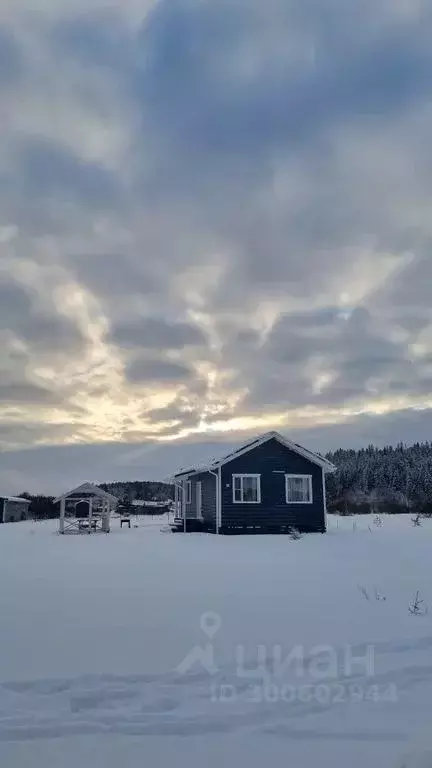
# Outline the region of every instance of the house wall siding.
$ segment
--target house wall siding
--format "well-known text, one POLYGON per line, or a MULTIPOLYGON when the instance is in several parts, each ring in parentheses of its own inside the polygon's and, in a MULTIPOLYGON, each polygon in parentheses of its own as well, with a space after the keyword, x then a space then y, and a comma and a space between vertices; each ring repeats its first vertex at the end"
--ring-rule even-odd
POLYGON ((266 528, 274 528, 295 527, 303 531, 325 531, 325 507, 323 493, 322 468, 272 439, 222 466, 222 530, 252 526, 266 528), (233 504, 232 474, 261 474, 261 504, 233 504), (303 474, 312 476, 313 504, 287 504, 285 494, 285 474, 303 474))

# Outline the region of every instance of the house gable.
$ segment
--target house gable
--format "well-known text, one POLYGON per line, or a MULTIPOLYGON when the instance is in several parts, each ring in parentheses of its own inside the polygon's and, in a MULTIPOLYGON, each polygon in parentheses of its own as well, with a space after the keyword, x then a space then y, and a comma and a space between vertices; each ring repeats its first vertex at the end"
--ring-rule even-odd
POLYGON ((327 472, 332 472, 336 469, 329 461, 320 455, 312 452, 300 445, 290 441, 277 432, 269 432, 241 446, 220 460, 215 462, 215 466, 222 466, 250 452, 255 450, 268 442, 273 441, 280 443, 283 447, 288 449, 292 452, 323 468, 327 472))
POLYGON ((275 437, 273 437, 233 456, 221 465, 222 527, 227 528, 245 527, 249 526, 282 528, 296 527, 302 530, 315 530, 320 531, 325 529, 325 505, 323 487, 323 467, 288 447, 275 437), (239 503, 234 500, 233 485, 235 475, 260 475, 260 503, 239 503), (286 475, 303 475, 311 478, 312 498, 311 503, 287 503, 286 494, 286 475))

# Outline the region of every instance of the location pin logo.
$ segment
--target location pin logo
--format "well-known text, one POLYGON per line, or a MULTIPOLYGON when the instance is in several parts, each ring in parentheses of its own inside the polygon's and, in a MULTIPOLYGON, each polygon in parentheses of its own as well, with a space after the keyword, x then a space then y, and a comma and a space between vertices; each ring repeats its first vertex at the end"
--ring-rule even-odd
POLYGON ((212 612, 207 612, 201 615, 200 622, 200 626, 202 630, 209 639, 212 640, 221 628, 222 622, 220 615, 216 613, 212 612))
POLYGON ((222 620, 220 615, 214 612, 206 612, 201 615, 200 620, 200 627, 203 632, 210 641, 203 646, 195 646, 181 663, 176 668, 180 674, 188 674, 196 665, 200 665, 210 675, 218 674, 219 670, 214 657, 214 648, 211 641, 220 629, 222 625, 222 620))

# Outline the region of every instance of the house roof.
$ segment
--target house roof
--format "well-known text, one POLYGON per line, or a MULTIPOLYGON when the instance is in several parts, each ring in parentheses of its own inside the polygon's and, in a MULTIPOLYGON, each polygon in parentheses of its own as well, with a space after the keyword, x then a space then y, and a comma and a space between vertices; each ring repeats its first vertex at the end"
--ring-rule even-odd
POLYGON ((175 478, 183 477, 203 472, 216 470, 221 466, 252 450, 270 440, 275 439, 280 443, 291 450, 323 468, 326 473, 334 472, 336 468, 334 465, 322 456, 307 449, 300 445, 289 440, 277 432, 272 431, 249 440, 239 446, 228 454, 218 459, 214 459, 210 463, 203 465, 197 465, 191 468, 182 470, 175 474, 175 478))
POLYGON ((79 496, 81 494, 98 498, 118 504, 118 498, 100 488, 96 485, 90 482, 86 482, 76 488, 65 493, 57 498, 54 503, 57 503, 64 499, 65 500, 71 497, 79 496))

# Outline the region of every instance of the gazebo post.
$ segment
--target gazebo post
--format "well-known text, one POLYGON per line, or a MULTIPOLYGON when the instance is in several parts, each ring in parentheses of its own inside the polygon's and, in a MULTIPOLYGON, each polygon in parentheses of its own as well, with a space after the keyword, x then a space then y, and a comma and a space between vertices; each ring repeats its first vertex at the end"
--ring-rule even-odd
POLYGON ((60 509, 59 528, 59 532, 60 534, 64 534, 65 521, 65 503, 66 503, 64 498, 63 497, 60 501, 60 509))
POLYGON ((110 533, 110 513, 111 509, 109 500, 103 503, 102 510, 102 530, 106 533, 110 533))

